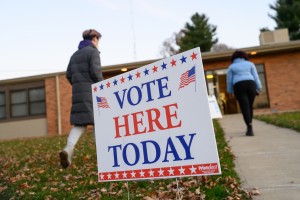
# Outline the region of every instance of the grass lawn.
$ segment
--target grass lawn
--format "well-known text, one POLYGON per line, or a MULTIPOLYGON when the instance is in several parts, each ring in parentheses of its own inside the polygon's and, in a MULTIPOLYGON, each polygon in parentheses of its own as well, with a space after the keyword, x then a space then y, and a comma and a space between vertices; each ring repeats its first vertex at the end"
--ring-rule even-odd
MULTIPOLYGON (((177 192, 175 179, 150 180, 146 181, 131 181, 127 186, 127 182, 115 182, 97 183, 97 164, 94 137, 93 133, 86 133, 81 139, 77 145, 72 165, 69 169, 62 169, 59 164, 58 152, 62 149, 66 141, 66 136, 49 137, 30 139, 25 139, 6 141, 0 141, 0 199, 103 199, 128 199, 127 187, 129 189, 130 199, 176 199, 177 192)), ((222 130, 217 122, 218 121, 214 121, 217 142, 222 171, 222 175, 214 176, 203 176, 183 178, 178 179, 182 198, 184 199, 250 199, 249 194, 241 189, 237 175, 234 169, 233 156, 224 139, 222 130)))
POLYGON ((298 111, 296 112, 277 113, 271 114, 257 115, 253 118, 260 120, 267 122, 267 123, 282 127, 293 129, 299 132, 300 132, 300 111, 298 111))

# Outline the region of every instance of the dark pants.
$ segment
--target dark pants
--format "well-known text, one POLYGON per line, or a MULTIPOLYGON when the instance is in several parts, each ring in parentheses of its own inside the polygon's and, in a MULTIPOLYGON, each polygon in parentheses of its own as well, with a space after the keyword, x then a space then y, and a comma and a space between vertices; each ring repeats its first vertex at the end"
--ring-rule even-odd
POLYGON ((243 116, 245 122, 247 126, 252 124, 253 112, 253 105, 256 94, 256 86, 254 81, 250 80, 245 80, 247 81, 241 81, 234 84, 234 92, 235 96, 239 103, 243 116))

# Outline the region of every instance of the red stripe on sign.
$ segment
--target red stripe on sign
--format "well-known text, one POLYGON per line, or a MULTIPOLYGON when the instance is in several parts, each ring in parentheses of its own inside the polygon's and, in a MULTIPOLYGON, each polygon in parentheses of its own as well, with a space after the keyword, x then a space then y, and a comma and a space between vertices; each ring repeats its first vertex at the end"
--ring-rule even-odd
POLYGON ((206 164, 200 164, 180 166, 175 166, 158 168, 154 168, 135 170, 118 171, 106 172, 102 172, 98 174, 99 178, 99 182, 113 181, 126 180, 145 179, 162 178, 173 177, 188 176, 192 176, 212 174, 219 174, 220 172, 219 168, 217 163, 208 163, 206 164))

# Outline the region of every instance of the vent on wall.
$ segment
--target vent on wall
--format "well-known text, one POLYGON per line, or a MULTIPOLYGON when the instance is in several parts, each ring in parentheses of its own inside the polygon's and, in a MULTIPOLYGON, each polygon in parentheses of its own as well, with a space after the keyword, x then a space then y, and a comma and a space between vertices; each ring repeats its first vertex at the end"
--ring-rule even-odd
POLYGON ((284 42, 288 42, 289 40, 289 36, 288 29, 286 28, 284 29, 279 29, 272 31, 265 31, 261 32, 259 36, 260 44, 261 45, 277 43, 284 42))

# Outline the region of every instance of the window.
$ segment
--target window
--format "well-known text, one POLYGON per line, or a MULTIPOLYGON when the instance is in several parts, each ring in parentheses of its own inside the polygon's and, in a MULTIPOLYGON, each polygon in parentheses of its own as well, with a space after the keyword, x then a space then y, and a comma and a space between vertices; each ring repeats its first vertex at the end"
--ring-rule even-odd
POLYGON ((45 89, 43 88, 31 88, 33 89, 14 91, 11 92, 11 116, 14 117, 20 117, 34 115, 46 114, 45 95, 45 89))
POLYGON ((29 92, 29 111, 30 115, 34 115, 43 114, 46 112, 45 99, 45 92, 44 88, 38 88, 36 89, 30 89, 29 92))
POLYGON ((46 112, 45 97, 45 89, 43 88, 30 88, 32 89, 28 89, 16 91, 11 91, 11 117, 19 117, 37 115, 45 114, 46 112))
POLYGON ((0 119, 2 119, 6 118, 6 105, 5 96, 5 92, 0 92, 0 119))
POLYGON ((27 116, 28 115, 27 102, 27 94, 26 90, 21 90, 23 91, 17 91, 11 92, 11 115, 12 117, 16 117, 27 116))
POLYGON ((0 87, 0 122, 8 120, 18 120, 26 118, 44 117, 46 113, 46 108, 45 85, 44 81, 39 81, 35 82, 15 84, 3 86, 0 87))
POLYGON ((255 108, 267 108, 269 107, 269 103, 267 91, 267 85, 265 75, 264 65, 262 64, 257 64, 255 65, 262 85, 262 91, 261 95, 260 95, 255 98, 254 107, 255 108))

